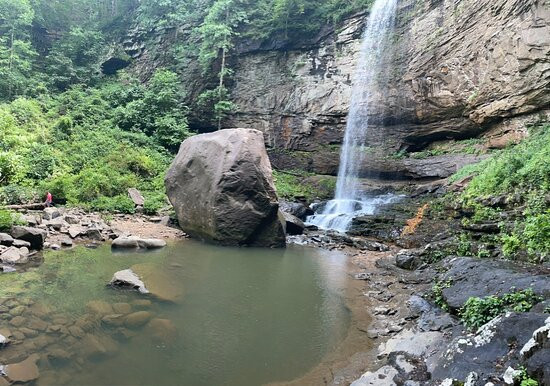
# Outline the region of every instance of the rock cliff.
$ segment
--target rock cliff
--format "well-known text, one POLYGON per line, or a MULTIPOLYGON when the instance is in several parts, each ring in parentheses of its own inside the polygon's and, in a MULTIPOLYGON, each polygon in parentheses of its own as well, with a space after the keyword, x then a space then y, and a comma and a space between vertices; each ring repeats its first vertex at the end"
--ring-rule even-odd
MULTIPOLYGON (((364 167, 365 173, 389 179, 435 179, 448 176, 461 165, 477 161, 478 157, 445 154, 428 160, 395 156, 423 150, 435 142, 486 136, 490 146, 501 147, 526 135, 525 124, 550 115, 550 0, 402 0, 399 4, 397 22, 385 68, 379 79, 381 92, 376 92, 370 106, 369 153, 364 167)), ((351 92, 351 85, 367 14, 358 14, 346 20, 337 28, 326 27, 314 38, 289 43, 240 41, 235 54, 230 58, 234 72, 231 94, 238 110, 224 123, 225 128, 252 127, 264 132, 271 161, 276 168, 301 169, 321 174, 336 175, 351 92)), ((163 58, 162 53, 173 35, 185 40, 185 31, 159 31, 157 37, 148 39, 156 45, 154 50, 143 44, 144 36, 131 38, 124 44, 135 59, 134 68, 143 74, 149 73, 163 58)), ((189 94, 190 103, 207 84, 191 63, 182 73, 190 87, 189 94)), ((200 123, 195 123, 195 128, 203 129, 200 123)))
MULTIPOLYGON (((548 115, 550 99, 550 0, 462 0, 410 0, 400 2, 397 22, 386 72, 380 76, 384 92, 375 94, 370 110, 370 145, 373 149, 364 169, 381 173, 385 178, 439 178, 455 170, 457 165, 476 161, 476 157, 437 157, 434 168, 425 160, 401 160, 390 157, 398 151, 419 151, 435 141, 468 138, 488 133, 497 139, 503 135, 523 136, 518 121, 536 120, 538 114, 548 115)), ((276 167, 304 169, 323 174, 336 174, 339 146, 342 140, 351 93, 351 85, 366 15, 358 15, 346 21, 341 29, 321 35, 312 45, 286 50, 255 50, 241 53, 236 59, 235 81, 232 92, 239 110, 225 123, 229 127, 255 127, 265 132, 272 161, 276 167)))

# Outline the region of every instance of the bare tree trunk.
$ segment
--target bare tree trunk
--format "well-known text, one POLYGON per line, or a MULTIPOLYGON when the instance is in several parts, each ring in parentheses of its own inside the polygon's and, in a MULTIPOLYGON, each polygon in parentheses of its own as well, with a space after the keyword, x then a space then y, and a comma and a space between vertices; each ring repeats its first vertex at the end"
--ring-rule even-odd
MULTIPOLYGON (((11 33, 10 52, 8 68, 10 75, 12 74, 12 68, 14 52, 14 45, 15 27, 12 27, 11 33)), ((12 88, 13 86, 11 81, 9 82, 8 93, 8 99, 11 99, 12 94, 13 90, 12 88)))

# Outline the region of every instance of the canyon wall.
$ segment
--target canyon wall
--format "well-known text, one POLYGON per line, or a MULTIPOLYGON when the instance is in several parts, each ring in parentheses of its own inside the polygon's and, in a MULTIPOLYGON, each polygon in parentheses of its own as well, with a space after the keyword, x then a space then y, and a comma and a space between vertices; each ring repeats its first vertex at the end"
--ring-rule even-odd
MULTIPOLYGON (((386 71, 379 78, 381 92, 375 93, 369 107, 369 155, 364 169, 387 178, 440 178, 452 173, 457 167, 478 160, 474 155, 439 155, 428 160, 393 157, 400 151, 420 151, 435 141, 470 138, 484 134, 496 139, 517 138, 525 134, 524 123, 539 119, 539 115, 547 116, 550 103, 550 0, 409 0, 399 3, 398 17, 386 71)), ((225 123, 225 127, 252 127, 264 131, 272 160, 276 167, 302 169, 321 174, 336 174, 350 96, 351 86, 362 33, 368 16, 358 15, 345 21, 339 29, 322 33, 309 44, 283 50, 266 48, 242 49, 234 59, 235 74, 232 95, 239 109, 225 123)))

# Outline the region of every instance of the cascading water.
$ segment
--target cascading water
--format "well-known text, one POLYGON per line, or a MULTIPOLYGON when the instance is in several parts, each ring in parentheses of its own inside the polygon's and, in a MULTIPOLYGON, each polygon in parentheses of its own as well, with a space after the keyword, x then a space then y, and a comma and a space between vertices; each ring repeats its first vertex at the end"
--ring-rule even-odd
POLYGON ((322 229, 331 229, 343 232, 347 230, 354 217, 363 214, 372 214, 376 206, 396 200, 396 196, 388 195, 368 198, 362 195, 360 187, 360 171, 367 149, 365 145, 369 125, 368 118, 368 107, 373 91, 376 86, 376 77, 381 72, 383 54, 394 23, 397 0, 376 0, 369 16, 366 30, 364 34, 359 61, 353 84, 350 110, 349 111, 343 146, 340 156, 340 163, 335 198, 318 209, 315 215, 309 217, 308 222, 317 226, 322 229))

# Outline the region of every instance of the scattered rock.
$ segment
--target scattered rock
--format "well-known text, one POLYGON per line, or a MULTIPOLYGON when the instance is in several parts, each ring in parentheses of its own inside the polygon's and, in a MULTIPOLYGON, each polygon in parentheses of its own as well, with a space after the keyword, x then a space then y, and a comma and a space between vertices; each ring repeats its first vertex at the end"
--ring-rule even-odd
POLYGON ((305 227, 305 225, 302 220, 289 213, 283 212, 281 211, 282 214, 285 221, 285 225, 286 233, 290 235, 298 235, 303 234, 305 227))
POLYGON ((68 232, 71 238, 75 238, 84 233, 84 228, 81 226, 77 225, 73 225, 68 228, 68 232))
POLYGON ((101 241, 105 240, 104 239, 100 228, 89 228, 86 232, 87 237, 92 240, 101 241))
POLYGON ((402 250, 398 252, 395 258, 396 266, 403 269, 410 270, 414 270, 418 268, 422 263, 422 259, 420 255, 420 251, 416 250, 402 250))
POLYGON ((6 233, 0 233, 0 245, 8 246, 8 247, 12 245, 14 241, 13 237, 6 233))
POLYGON ((158 299, 163 301, 176 302, 180 300, 183 295, 182 286, 176 283, 181 279, 176 275, 172 275, 168 272, 159 269, 152 264, 144 263, 132 266, 131 269, 141 280, 151 295, 158 299))
POLYGON ((139 248, 138 241, 138 240, 134 238, 124 237, 119 237, 112 241, 112 248, 119 249, 135 249, 139 248))
POLYGON ((143 206, 145 202, 145 200, 141 193, 137 189, 133 188, 129 188, 131 189, 128 189, 128 195, 132 201, 133 201, 136 206, 143 206))
POLYGON ((39 371, 36 363, 40 357, 36 354, 33 354, 23 361, 18 363, 5 365, 3 369, 3 372, 8 379, 13 383, 24 383, 29 382, 35 380, 39 377, 39 371))
POLYGON ((26 241, 30 243, 32 248, 38 250, 42 249, 47 235, 47 232, 41 229, 21 226, 13 226, 11 232, 11 236, 16 239, 20 239, 26 241))
POLYGON ((73 242, 71 239, 67 238, 64 238, 66 239, 61 240, 61 245, 65 247, 69 247, 73 246, 73 242))
POLYGON ((152 317, 151 313, 147 311, 137 311, 126 316, 124 322, 125 326, 129 328, 135 328, 140 327, 147 323, 152 317))
POLYGON ((131 312, 132 310, 132 308, 130 304, 126 303, 115 303, 112 305, 115 313, 120 314, 127 314, 131 312))
POLYGON ((157 249, 165 247, 167 245, 166 241, 165 241, 161 239, 139 239, 138 241, 138 245, 140 248, 147 249, 157 249))
POLYGON ((144 283, 140 279, 138 275, 130 269, 120 271, 116 272, 108 285, 118 288, 138 290, 137 291, 143 294, 148 294, 149 292, 144 283))
POLYGON ((59 210, 57 208, 53 207, 48 207, 50 208, 46 208, 43 210, 43 214, 42 216, 44 220, 48 220, 48 221, 52 220, 61 216, 61 214, 59 210))
POLYGON ((167 319, 163 319, 155 318, 150 321, 147 325, 146 330, 147 334, 149 334, 153 340, 163 342, 161 343, 168 344, 173 343, 178 334, 177 329, 173 322, 167 319))
POLYGON ((11 264, 24 264, 28 262, 28 256, 29 252, 27 248, 23 249, 22 247, 21 249, 14 247, 10 247, 0 255, 0 261, 4 263, 11 264))
POLYGON ((112 306, 108 303, 104 301, 99 300, 95 300, 87 303, 86 306, 87 309, 90 313, 98 315, 103 315, 112 314, 113 310, 112 306))
POLYGON ((12 246, 19 248, 25 247, 27 248, 31 248, 31 244, 29 242, 22 240, 17 239, 13 240, 12 246))

